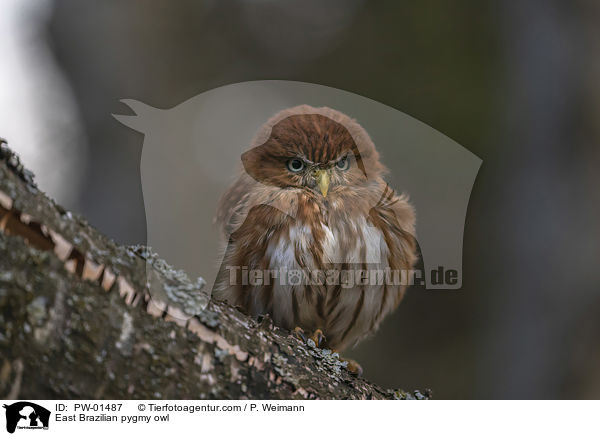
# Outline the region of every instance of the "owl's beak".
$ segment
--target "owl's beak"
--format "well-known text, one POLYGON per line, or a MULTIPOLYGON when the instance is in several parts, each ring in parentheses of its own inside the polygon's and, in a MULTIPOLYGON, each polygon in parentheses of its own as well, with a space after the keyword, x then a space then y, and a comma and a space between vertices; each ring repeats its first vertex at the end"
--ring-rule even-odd
POLYGON ((330 178, 329 173, 325 170, 316 170, 315 173, 316 180, 320 190, 323 196, 326 197, 328 192, 330 182, 330 178))

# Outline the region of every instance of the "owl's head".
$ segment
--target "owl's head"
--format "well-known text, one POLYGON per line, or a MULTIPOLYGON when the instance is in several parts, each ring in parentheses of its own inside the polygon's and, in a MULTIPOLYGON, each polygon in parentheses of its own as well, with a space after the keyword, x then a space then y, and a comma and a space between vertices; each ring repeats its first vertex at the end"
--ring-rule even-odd
POLYGON ((262 126, 253 142, 251 149, 242 155, 242 162, 247 173, 259 182, 284 188, 302 188, 309 189, 324 196, 347 188, 365 184, 379 176, 385 169, 379 161, 379 156, 368 134, 358 123, 340 112, 329 108, 315 108, 303 105, 281 111, 262 126))

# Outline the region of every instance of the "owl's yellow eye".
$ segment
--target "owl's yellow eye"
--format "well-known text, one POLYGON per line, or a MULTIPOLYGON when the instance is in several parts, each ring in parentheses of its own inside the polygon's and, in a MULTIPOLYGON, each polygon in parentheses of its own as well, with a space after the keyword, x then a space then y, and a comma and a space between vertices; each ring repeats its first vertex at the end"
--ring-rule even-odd
POLYGON ((336 167, 339 169, 343 171, 345 171, 349 169, 350 165, 349 159, 345 156, 336 162, 336 167))
POLYGON ((296 173, 299 172, 304 169, 304 162, 299 159, 295 158, 289 160, 286 165, 288 169, 292 172, 296 173))

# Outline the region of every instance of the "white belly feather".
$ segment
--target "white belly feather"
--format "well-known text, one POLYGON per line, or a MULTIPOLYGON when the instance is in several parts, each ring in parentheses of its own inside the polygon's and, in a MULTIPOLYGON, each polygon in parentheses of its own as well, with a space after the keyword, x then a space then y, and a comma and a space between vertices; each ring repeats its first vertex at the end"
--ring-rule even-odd
MULTIPOLYGON (((339 349, 354 343, 371 330, 374 317, 381 309, 383 287, 381 283, 368 284, 363 286, 342 286, 339 301, 329 317, 324 320, 317 315, 314 299, 311 303, 305 299, 304 286, 291 281, 279 279, 274 281, 273 294, 274 321, 278 324, 292 328, 293 313, 292 292, 295 292, 298 300, 300 320, 294 322, 306 328, 320 328, 338 337, 343 335, 352 319, 361 298, 363 303, 359 314, 339 349), (335 323, 330 322, 335 318, 335 323)), ((363 217, 353 221, 345 222, 341 228, 331 228, 323 224, 324 237, 322 242, 323 262, 327 264, 352 264, 354 268, 363 268, 355 265, 365 265, 368 274, 373 274, 375 270, 384 271, 387 266, 387 246, 380 230, 368 224, 363 217), (347 244, 348 250, 341 251, 339 241, 354 234, 354 240, 347 244)), ((303 271, 309 273, 318 266, 310 254, 309 246, 313 243, 313 236, 309 226, 299 224, 289 228, 289 238, 291 244, 286 243, 287 238, 281 238, 268 244, 267 254, 270 260, 270 270, 287 271, 289 279, 289 271, 303 271), (303 270, 296 260, 296 249, 301 254, 307 269, 303 270)), ((327 300, 336 286, 326 286, 327 300)), ((388 305, 391 305, 392 298, 388 298, 388 305)))

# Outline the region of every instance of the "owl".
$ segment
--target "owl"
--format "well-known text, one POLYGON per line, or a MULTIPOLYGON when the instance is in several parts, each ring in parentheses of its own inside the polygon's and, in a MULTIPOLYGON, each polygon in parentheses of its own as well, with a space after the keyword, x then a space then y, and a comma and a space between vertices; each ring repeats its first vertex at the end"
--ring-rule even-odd
POLYGON ((302 105, 284 110, 275 115, 260 128, 248 151, 243 153, 241 174, 220 200, 216 218, 224 237, 224 256, 213 290, 213 298, 224 300, 254 316, 269 314, 275 325, 313 339, 317 345, 342 351, 374 333, 383 319, 397 307, 405 292, 407 280, 416 260, 415 212, 405 195, 396 195, 382 178, 386 171, 369 135, 355 120, 331 108, 302 105))

